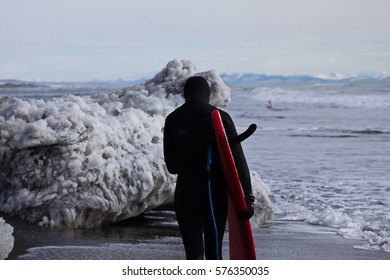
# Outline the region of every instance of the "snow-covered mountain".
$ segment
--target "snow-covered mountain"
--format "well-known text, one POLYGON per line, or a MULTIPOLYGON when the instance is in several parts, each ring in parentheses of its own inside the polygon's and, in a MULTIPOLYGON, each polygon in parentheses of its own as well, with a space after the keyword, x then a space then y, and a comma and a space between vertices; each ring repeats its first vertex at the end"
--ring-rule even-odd
POLYGON ((293 75, 289 76, 275 75, 270 75, 251 73, 235 73, 229 74, 223 73, 220 75, 223 80, 226 84, 233 84, 256 83, 279 83, 284 82, 288 83, 309 82, 327 82, 348 81, 352 82, 361 81, 390 81, 390 76, 386 76, 381 74, 369 73, 361 73, 356 75, 348 76, 333 72, 325 75, 318 75, 317 77, 308 75, 293 75))
MULTIPOLYGON (((272 75, 252 73, 223 73, 219 75, 226 84, 232 84, 265 83, 291 83, 314 82, 339 82, 379 81, 390 81, 390 76, 383 74, 364 72, 353 75, 347 75, 335 72, 330 72, 326 74, 320 74, 316 76, 306 75, 272 75)), ((83 84, 91 86, 108 85, 118 88, 138 84, 142 84, 151 77, 148 77, 141 78, 132 80, 131 79, 103 80, 92 80, 81 82, 42 82, 26 81, 14 79, 8 79, 0 80, 0 88, 19 87, 37 87, 48 86, 58 84, 67 84, 71 85, 74 84, 78 85, 83 84)))
POLYGON ((277 75, 270 75, 250 73, 238 73, 228 74, 224 73, 220 75, 224 82, 228 84, 252 83, 265 82, 311 82, 320 81, 323 80, 312 76, 304 75, 285 76, 277 75))

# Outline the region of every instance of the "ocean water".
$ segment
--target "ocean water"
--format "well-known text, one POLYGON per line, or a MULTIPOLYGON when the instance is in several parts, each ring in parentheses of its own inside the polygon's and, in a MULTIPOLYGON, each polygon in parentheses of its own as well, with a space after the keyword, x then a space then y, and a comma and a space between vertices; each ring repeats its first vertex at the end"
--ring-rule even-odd
MULTIPOLYGON (((357 248, 379 250, 390 252, 390 154, 390 82, 361 82, 357 83, 328 82, 319 84, 308 83, 231 85, 231 103, 225 110, 229 112, 235 121, 238 131, 242 131, 253 122, 258 126, 257 132, 243 143, 250 169, 256 171, 269 189, 277 220, 300 221, 313 225, 323 226, 331 228, 344 238, 359 240, 357 248), (270 100, 273 108, 266 107, 270 100), (365 241, 362 246, 361 240, 365 241)), ((12 95, 22 99, 37 98, 48 99, 66 94, 83 95, 113 91, 112 86, 71 85, 71 92, 68 84, 58 85, 54 87, 46 87, 44 91, 30 88, 0 89, 0 96, 12 95)))
POLYGON ((374 82, 344 83, 340 82, 316 84, 281 84, 232 86, 232 101, 228 110, 236 121, 239 130, 251 123, 256 123, 260 129, 243 144, 250 167, 258 172, 264 182, 270 189, 270 198, 274 204, 277 219, 304 221, 311 224, 335 228, 340 236, 347 238, 365 240, 365 245, 358 248, 390 251, 390 82, 374 82))

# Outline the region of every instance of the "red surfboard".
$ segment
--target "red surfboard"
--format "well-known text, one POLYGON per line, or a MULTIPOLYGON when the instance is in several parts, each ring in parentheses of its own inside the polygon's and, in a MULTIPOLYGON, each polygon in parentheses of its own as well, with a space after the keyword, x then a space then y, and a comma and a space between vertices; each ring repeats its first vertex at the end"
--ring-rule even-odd
POLYGON ((236 167, 234 160, 219 111, 216 110, 212 112, 212 117, 217 143, 220 159, 225 177, 227 182, 228 192, 228 215, 229 237, 229 254, 231 260, 252 260, 256 259, 256 254, 252 232, 251 226, 249 220, 245 221, 238 220, 237 214, 246 210, 246 204, 238 173, 236 167))

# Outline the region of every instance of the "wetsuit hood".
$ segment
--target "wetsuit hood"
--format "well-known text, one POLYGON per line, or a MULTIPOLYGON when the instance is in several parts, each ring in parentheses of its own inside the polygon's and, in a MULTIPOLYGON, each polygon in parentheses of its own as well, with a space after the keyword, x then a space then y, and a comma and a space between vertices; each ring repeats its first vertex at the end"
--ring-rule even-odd
POLYGON ((184 93, 183 91, 184 97, 186 102, 201 101, 208 103, 210 98, 210 89, 207 81, 205 78, 198 76, 194 76, 187 79, 187 80, 184 87, 184 93))

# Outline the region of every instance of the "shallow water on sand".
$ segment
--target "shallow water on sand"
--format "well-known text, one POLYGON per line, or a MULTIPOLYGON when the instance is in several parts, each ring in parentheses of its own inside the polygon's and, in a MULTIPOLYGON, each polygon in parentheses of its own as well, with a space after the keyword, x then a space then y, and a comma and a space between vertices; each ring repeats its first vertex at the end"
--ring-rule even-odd
MULTIPOLYGON (((173 212, 153 212, 142 218, 134 219, 115 225, 92 229, 65 229, 43 228, 5 215, 5 220, 15 227, 15 246, 8 259, 31 260, 178 260, 185 259, 184 250, 173 212), (160 223, 154 223, 157 219, 160 223)), ((266 227, 253 229, 253 233, 256 247, 257 259, 283 260, 340 259, 361 259, 365 260, 374 259, 390 259, 389 253, 372 250, 362 250, 353 247, 357 244, 364 244, 355 240, 346 240, 337 235, 334 229, 326 227, 313 226, 303 222, 274 220, 269 222, 266 227)), ((223 258, 228 260, 228 232, 226 232, 223 248, 223 258)))

